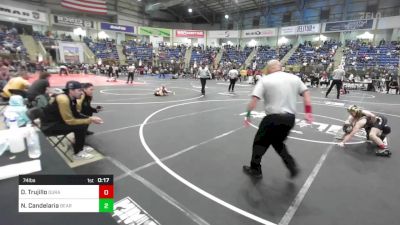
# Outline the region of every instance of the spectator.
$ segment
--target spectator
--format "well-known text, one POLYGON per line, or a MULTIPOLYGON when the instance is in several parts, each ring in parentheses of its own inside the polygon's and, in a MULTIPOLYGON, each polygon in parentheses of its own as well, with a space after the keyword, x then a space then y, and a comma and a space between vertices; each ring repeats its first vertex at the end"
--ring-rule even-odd
POLYGON ((49 136, 52 135, 64 135, 73 132, 75 137, 75 142, 73 145, 74 154, 73 158, 77 160, 88 159, 93 158, 93 155, 89 153, 94 149, 88 146, 84 146, 88 125, 92 123, 97 124, 103 123, 102 119, 98 117, 88 117, 78 112, 77 107, 77 100, 82 96, 82 84, 76 81, 68 81, 64 90, 66 94, 60 94, 51 99, 49 104, 43 109, 43 116, 41 119, 41 129, 45 135, 49 136))
POLYGON ((22 96, 22 97, 26 97, 26 91, 30 85, 28 81, 29 77, 28 73, 25 71, 21 71, 20 74, 20 76, 10 79, 3 89, 3 91, 0 95, 4 98, 3 99, 7 100, 11 97, 12 93, 9 91, 11 91, 22 96))
POLYGON ((48 101, 48 94, 50 85, 48 80, 50 76, 50 74, 46 72, 41 72, 39 76, 39 79, 34 82, 33 83, 28 89, 27 94, 28 101, 31 102, 35 101, 35 99, 39 96, 40 99, 44 99, 48 101))
MULTIPOLYGON (((93 95, 94 87, 92 83, 84 83, 83 85, 82 83, 83 89, 83 93, 81 97, 77 102, 78 106, 78 111, 79 111, 84 115, 88 116, 89 117, 93 116, 93 113, 97 113, 103 110, 103 108, 102 106, 98 106, 95 108, 94 109, 91 105, 91 102, 93 98, 93 95)), ((92 135, 95 133, 94 132, 87 130, 86 135, 92 135)))

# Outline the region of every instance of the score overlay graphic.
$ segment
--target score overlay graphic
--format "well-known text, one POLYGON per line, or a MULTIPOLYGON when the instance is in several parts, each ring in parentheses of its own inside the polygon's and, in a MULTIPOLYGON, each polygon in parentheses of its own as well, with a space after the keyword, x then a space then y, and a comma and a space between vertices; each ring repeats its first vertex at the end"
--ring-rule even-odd
POLYGON ((113 175, 21 175, 19 178, 19 199, 18 204, 19 212, 81 212, 104 213, 113 213, 114 197, 113 175))

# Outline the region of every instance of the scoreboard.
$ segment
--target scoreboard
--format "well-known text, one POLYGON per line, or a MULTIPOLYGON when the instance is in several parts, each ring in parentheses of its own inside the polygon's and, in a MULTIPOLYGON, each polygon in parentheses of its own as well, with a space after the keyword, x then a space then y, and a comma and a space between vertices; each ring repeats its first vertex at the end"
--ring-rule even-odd
POLYGON ((18 204, 19 212, 34 212, 38 213, 51 212, 81 212, 104 213, 112 213, 114 206, 114 196, 113 175, 20 175, 19 178, 18 194, 19 198, 18 204))

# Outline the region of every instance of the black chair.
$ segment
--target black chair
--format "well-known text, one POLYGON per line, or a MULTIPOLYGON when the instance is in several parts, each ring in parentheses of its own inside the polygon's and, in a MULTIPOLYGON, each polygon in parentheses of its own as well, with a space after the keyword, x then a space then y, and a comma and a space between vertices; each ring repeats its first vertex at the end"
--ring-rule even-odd
MULTIPOLYGON (((68 152, 71 148, 63 143, 65 139, 69 144, 71 147, 73 142, 66 136, 70 133, 59 135, 47 135, 42 130, 42 132, 53 146, 55 148, 61 152, 70 162, 73 162, 72 158, 68 156, 68 152), (64 148, 65 150, 62 149, 64 148)), ((43 118, 44 114, 42 109, 38 107, 34 107, 29 109, 28 108, 27 115, 30 120, 31 120, 32 124, 40 129, 40 124, 36 122, 38 119, 43 118)))

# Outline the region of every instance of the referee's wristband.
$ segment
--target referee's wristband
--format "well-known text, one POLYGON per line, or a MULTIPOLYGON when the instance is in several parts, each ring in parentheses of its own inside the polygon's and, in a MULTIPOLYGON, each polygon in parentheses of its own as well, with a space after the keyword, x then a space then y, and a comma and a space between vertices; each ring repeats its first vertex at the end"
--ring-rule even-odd
POLYGON ((312 109, 311 105, 305 105, 305 113, 312 113, 312 109))

